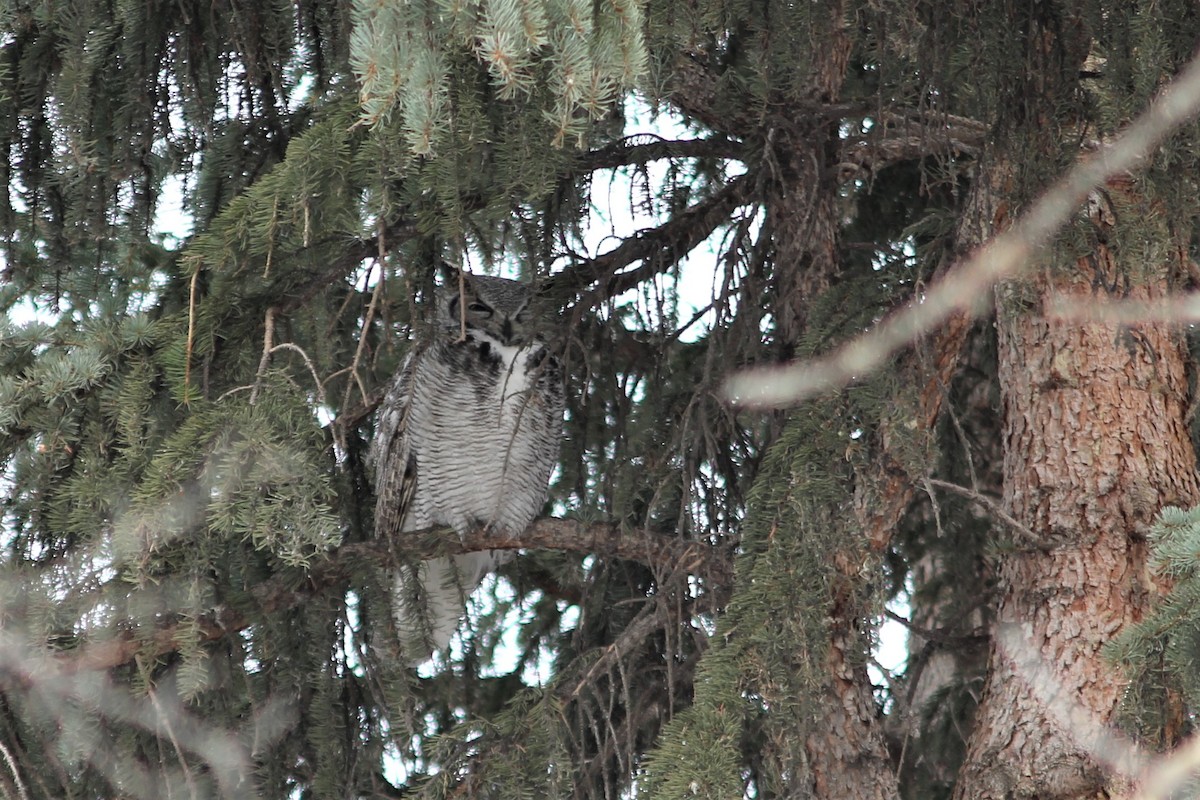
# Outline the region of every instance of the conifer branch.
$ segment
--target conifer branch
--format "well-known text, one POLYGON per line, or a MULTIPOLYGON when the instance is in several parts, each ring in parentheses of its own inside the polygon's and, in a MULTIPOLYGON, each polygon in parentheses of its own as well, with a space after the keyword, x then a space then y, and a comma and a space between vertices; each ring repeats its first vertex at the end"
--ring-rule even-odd
MULTIPOLYGON (((338 415, 330 424, 335 436, 342 436, 343 432, 353 428, 359 424, 368 416, 373 413, 382 401, 387 386, 381 385, 376 387, 374 391, 366 395, 364 387, 360 387, 360 391, 364 391, 364 400, 361 404, 338 415)), ((349 372, 348 367, 330 375, 330 379, 344 372, 349 372)))
POLYGON ((580 156, 579 165, 583 171, 593 171, 639 165, 658 160, 676 158, 712 158, 732 160, 742 160, 745 156, 745 146, 741 141, 723 136, 682 140, 672 140, 652 134, 637 134, 580 156))
MULTIPOLYGON (((564 285, 579 291, 595 282, 601 275, 610 278, 622 267, 661 251, 673 253, 674 259, 653 259, 655 263, 635 275, 623 276, 609 291, 619 293, 664 270, 704 240, 738 205, 746 203, 750 196, 750 183, 743 174, 711 197, 682 212, 657 228, 642 232, 614 250, 588 262, 591 279, 582 273, 573 280, 559 275, 552 281, 560 297, 575 293, 560 291, 564 285), (697 235, 686 235, 692 227, 697 235)), ((717 137, 682 140, 670 140, 643 135, 629 138, 581 156, 578 169, 587 172, 636 165, 666 158, 720 158, 734 160, 742 157, 744 145, 736 139, 717 137)), ((277 305, 279 312, 286 314, 309 303, 328 286, 346 276, 368 258, 381 255, 380 242, 385 241, 392 247, 417 235, 417 225, 406 217, 388 224, 376 237, 351 240, 325 272, 311 279, 305 291, 290 295, 277 305)), ((463 210, 468 213, 484 206, 483 199, 463 198, 463 210)), ((302 250, 329 246, 329 240, 305 246, 302 250)))
MULTIPOLYGON (((378 253, 378 236, 367 238, 349 240, 340 256, 336 258, 324 272, 311 278, 305 291, 288 296, 279 306, 280 312, 286 313, 305 306, 330 285, 340 280, 353 271, 364 261, 378 253)), ((416 223, 407 219, 401 219, 386 226, 384 232, 391 247, 417 235, 418 231, 416 223)), ((309 250, 315 247, 327 247, 332 243, 324 240, 303 249, 309 250)))
MULTIPOLYGON (((294 574, 282 575, 249 590, 249 602, 217 607, 195 620, 201 642, 212 642, 248 627, 262 617, 297 607, 316 595, 347 589, 356 564, 371 563, 382 569, 397 569, 402 563, 442 555, 453 555, 488 550, 549 549, 635 561, 651 567, 700 575, 715 586, 729 585, 733 578, 732 553, 700 541, 642 531, 624 531, 614 523, 590 523, 560 518, 541 518, 518 536, 501 536, 480 527, 460 537, 447 529, 438 528, 410 533, 412 546, 401 550, 382 541, 346 544, 309 567, 304 583, 297 585, 294 574), (241 610, 252 605, 253 611, 241 610)), ((46 677, 115 668, 138 657, 156 658, 179 650, 182 625, 170 624, 147 636, 125 628, 108 640, 88 643, 76 649, 57 652, 42 671, 31 670, 25 681, 31 683, 46 677)), ((194 636, 197 629, 191 628, 187 635, 194 636)))
MULTIPOLYGON (((878 171, 892 164, 941 154, 954 155, 975 155, 984 142, 988 132, 985 123, 967 117, 916 109, 907 112, 881 111, 876 108, 840 103, 797 105, 792 103, 787 113, 772 123, 784 127, 808 127, 828 123, 844 124, 849 119, 868 119, 873 123, 870 135, 839 140, 840 151, 837 157, 840 180, 845 181, 878 171)), ((744 131, 764 129, 761 120, 744 119, 715 112, 722 106, 718 99, 720 78, 701 60, 690 55, 678 59, 674 82, 668 95, 673 104, 725 136, 735 136, 744 131)), ((694 157, 712 156, 738 158, 738 153, 703 152, 697 147, 694 157)), ((735 141, 721 137, 711 141, 715 152, 718 143, 735 141)))
POLYGON ((976 155, 984 142, 987 130, 980 122, 966 118, 945 114, 915 113, 908 116, 893 113, 880 115, 879 124, 875 125, 869 135, 843 142, 839 155, 839 171, 842 182, 867 174, 876 173, 889 165, 935 155, 970 156, 976 155))
POLYGON ((741 131, 758 129, 758 125, 736 115, 728 116, 717 113, 721 106, 718 100, 718 76, 705 64, 703 59, 691 53, 683 53, 673 64, 671 85, 667 87, 666 98, 686 116, 700 121, 711 129, 731 134, 741 131))
POLYGON ((723 223, 728 221, 735 210, 750 201, 755 181, 751 172, 736 178, 711 196, 676 215, 658 227, 641 231, 606 253, 590 260, 578 262, 549 280, 546 293, 552 296, 584 294, 575 306, 577 316, 582 311, 621 293, 668 269, 707 238, 723 223), (628 272, 620 271, 638 260, 643 263, 628 272))
POLYGON ((656 609, 646 608, 628 625, 612 643, 600 649, 598 657, 588 667, 570 681, 566 682, 559 687, 557 693, 562 700, 573 700, 600 675, 619 662, 634 648, 641 645, 645 639, 661 628, 664 623, 662 616, 656 609))
POLYGON ((1041 249, 1063 227, 1088 194, 1111 179, 1142 167, 1146 158, 1171 133, 1200 113, 1200 58, 1195 58, 1154 100, 1148 109, 1119 135, 1093 152, 1082 154, 1075 164, 1023 213, 1009 229, 996 236, 933 284, 918 301, 885 318, 871 329, 820 358, 748 370, 727 380, 725 395, 740 406, 762 409, 790 407, 809 397, 837 389, 880 368, 890 358, 916 338, 938 328, 956 313, 981 314, 980 298, 988 297, 999 281, 1024 274, 1034 264, 1041 249))
MULTIPOLYGON (((684 571, 705 576, 717 584, 727 584, 733 580, 733 568, 731 554, 704 542, 642 531, 624 531, 619 525, 547 517, 536 520, 526 531, 517 536, 499 536, 484 529, 476 529, 459 540, 452 540, 444 553, 454 554, 496 549, 545 549, 597 555, 642 563, 650 567, 684 571)), ((438 533, 444 544, 447 537, 438 533)))

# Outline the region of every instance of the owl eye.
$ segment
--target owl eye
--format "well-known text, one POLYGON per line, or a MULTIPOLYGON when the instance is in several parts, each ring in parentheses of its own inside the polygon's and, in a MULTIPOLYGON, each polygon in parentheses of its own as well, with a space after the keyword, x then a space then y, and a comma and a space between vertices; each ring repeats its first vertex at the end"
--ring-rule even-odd
POLYGON ((489 315, 493 314, 493 310, 490 306, 478 301, 473 301, 468 306, 468 310, 473 313, 489 315))

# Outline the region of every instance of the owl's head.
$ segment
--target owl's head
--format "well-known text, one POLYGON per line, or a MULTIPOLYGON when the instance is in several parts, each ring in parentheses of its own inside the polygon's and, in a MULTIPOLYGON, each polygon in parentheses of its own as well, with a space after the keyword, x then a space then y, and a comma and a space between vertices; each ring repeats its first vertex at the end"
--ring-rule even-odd
POLYGON ((464 315, 467 332, 480 331, 507 346, 520 346, 533 340, 541 330, 541 315, 535 305, 536 295, 531 286, 521 282, 492 276, 465 274, 464 290, 460 295, 456 281, 452 281, 439 302, 440 322, 445 328, 457 330, 464 315))

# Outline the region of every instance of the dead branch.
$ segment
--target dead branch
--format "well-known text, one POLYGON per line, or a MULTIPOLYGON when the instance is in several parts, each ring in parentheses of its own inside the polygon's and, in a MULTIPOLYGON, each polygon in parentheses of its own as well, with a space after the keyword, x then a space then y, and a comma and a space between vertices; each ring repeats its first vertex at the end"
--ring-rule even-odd
POLYGON ((1054 548, 1051 543, 1039 536, 1003 510, 997 502, 973 489, 938 479, 929 479, 928 483, 933 487, 937 487, 965 498, 981 506, 992 516, 1028 542, 1034 547, 1041 550, 1050 550, 1054 548))

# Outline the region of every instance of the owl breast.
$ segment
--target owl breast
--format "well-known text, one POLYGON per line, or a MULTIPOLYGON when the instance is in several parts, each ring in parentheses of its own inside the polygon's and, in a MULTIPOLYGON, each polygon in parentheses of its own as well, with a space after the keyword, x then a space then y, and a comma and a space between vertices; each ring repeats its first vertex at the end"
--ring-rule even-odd
POLYGON ((556 365, 540 343, 509 347, 478 331, 462 342, 439 339, 418 356, 412 383, 414 393, 409 404, 410 456, 414 465, 417 484, 403 526, 405 531, 447 525, 462 533, 480 524, 508 534, 519 534, 535 518, 544 503, 548 481, 556 459, 563 409, 562 381, 556 365))

